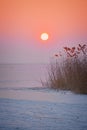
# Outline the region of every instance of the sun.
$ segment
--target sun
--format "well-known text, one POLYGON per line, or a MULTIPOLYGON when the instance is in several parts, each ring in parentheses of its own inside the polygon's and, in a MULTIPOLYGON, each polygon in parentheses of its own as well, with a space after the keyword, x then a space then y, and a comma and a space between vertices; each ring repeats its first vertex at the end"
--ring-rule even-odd
POLYGON ((48 40, 49 36, 47 33, 42 33, 41 35, 41 39, 44 40, 48 40))

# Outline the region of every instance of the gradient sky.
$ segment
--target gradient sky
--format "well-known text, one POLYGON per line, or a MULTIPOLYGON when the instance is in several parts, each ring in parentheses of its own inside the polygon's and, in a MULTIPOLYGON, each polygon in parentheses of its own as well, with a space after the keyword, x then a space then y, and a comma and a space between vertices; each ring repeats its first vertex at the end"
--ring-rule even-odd
POLYGON ((87 0, 0 0, 0 63, 30 63, 32 62, 37 63, 44 62, 48 62, 50 57, 56 53, 62 46, 64 46, 67 40, 72 39, 72 41, 76 39, 81 40, 82 37, 83 41, 86 38, 87 34, 87 0), (40 38, 40 34, 44 32, 47 32, 49 35, 49 40, 47 41, 42 41, 40 38), (64 41, 62 42, 59 41, 64 41))

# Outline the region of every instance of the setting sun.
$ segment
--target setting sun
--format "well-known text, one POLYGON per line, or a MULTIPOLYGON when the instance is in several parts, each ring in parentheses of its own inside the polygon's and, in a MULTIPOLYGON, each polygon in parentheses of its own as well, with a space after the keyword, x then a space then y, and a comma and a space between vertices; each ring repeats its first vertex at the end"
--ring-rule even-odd
POLYGON ((47 33, 42 33, 41 35, 41 39, 44 40, 48 40, 49 37, 47 33))

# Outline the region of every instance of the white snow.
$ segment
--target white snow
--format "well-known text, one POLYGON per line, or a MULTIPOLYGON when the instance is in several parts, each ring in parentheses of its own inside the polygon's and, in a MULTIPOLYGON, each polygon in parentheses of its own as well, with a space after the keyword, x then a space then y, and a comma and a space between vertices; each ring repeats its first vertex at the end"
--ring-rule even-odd
POLYGON ((47 89, 38 90, 3 90, 3 88, 0 92, 0 130, 44 130, 87 130, 87 95, 77 95, 70 92, 64 92, 62 91, 58 92, 47 89))
POLYGON ((44 66, 40 65, 41 66, 36 65, 32 66, 33 65, 0 65, 0 130, 87 130, 87 95, 80 95, 65 91, 56 91, 46 88, 42 88, 40 82, 38 82, 40 78, 45 79, 45 70, 44 66))

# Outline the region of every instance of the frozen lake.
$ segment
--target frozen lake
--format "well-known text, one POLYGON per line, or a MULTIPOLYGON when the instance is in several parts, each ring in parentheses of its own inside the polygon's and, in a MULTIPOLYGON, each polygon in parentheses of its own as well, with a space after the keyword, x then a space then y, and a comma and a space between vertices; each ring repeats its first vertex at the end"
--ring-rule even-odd
POLYGON ((46 72, 45 65, 37 65, 39 64, 34 65, 30 64, 31 65, 20 65, 14 64, 16 65, 0 65, 0 130, 87 130, 87 95, 81 95, 77 94, 77 95, 70 92, 66 92, 60 91, 61 92, 54 91, 50 89, 41 87, 40 78, 44 80, 45 80, 46 72))

